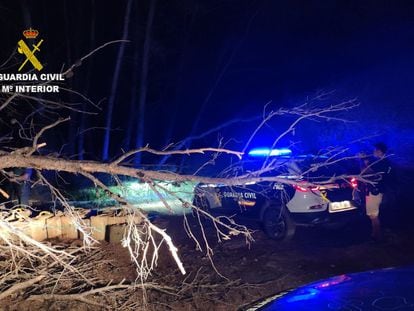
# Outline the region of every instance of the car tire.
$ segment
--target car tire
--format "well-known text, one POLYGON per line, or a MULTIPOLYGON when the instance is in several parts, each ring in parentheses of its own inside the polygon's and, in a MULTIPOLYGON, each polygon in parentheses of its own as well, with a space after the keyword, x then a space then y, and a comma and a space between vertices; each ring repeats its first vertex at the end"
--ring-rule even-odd
POLYGON ((283 207, 274 206, 270 206, 265 209, 262 217, 262 221, 264 232, 272 239, 280 241, 285 241, 290 240, 294 236, 296 229, 296 225, 290 216, 288 211, 283 207))

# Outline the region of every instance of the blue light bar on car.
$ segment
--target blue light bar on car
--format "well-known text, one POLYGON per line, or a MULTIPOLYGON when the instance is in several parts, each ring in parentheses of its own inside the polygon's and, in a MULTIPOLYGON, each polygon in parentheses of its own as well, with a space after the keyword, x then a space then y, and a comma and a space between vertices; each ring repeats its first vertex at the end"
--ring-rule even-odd
POLYGON ((292 152, 290 149, 286 148, 277 149, 263 148, 257 148, 250 150, 248 153, 249 156, 258 157, 277 156, 284 156, 292 154, 292 152))

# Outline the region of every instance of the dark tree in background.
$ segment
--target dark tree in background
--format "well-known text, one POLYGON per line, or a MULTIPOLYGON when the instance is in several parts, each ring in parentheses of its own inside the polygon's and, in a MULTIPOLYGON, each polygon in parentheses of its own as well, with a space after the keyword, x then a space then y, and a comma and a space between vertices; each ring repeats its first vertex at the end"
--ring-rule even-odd
MULTIPOLYGON (((53 137, 58 147, 61 141, 69 142, 61 152, 87 159, 111 159, 126 149, 151 143, 154 148, 162 148, 171 142, 177 146, 199 146, 216 144, 220 137, 234 138, 229 147, 238 148, 255 125, 247 122, 240 126, 237 122, 222 126, 230 120, 245 120, 260 115, 264 104, 270 102, 274 108, 292 105, 320 90, 335 90, 338 98, 359 98, 362 107, 354 113, 355 126, 345 129, 327 128, 316 138, 313 134, 315 125, 308 125, 308 131, 298 132, 303 149, 312 150, 341 139, 350 140, 375 132, 380 136, 376 139, 386 141, 394 152, 413 154, 412 108, 413 91, 410 85, 414 64, 414 47, 412 19, 413 2, 400 1, 388 6, 376 1, 346 1, 303 3, 243 0, 237 1, 157 1, 54 1, 7 1, 0 9, 4 18, 0 20, 3 42, 0 58, 5 61, 14 49, 23 29, 31 27, 38 29, 45 40, 40 56, 47 72, 58 72, 62 63, 76 60, 95 47, 109 41, 125 39, 129 42, 112 45, 102 50, 88 62, 79 65, 79 69, 67 83, 95 103, 107 117, 103 119, 99 114, 75 115, 62 133, 53 137), (183 138, 199 137, 190 141, 183 138), (212 127, 220 130, 208 132, 212 127)), ((181 163, 180 159, 167 157, 161 160, 160 166, 181 163)), ((272 136, 259 136, 255 144, 264 145, 272 140, 272 136)), ((145 156, 134 160, 137 165, 149 162, 145 156)), ((283 125, 274 124, 274 136, 282 129, 283 125)), ((20 55, 14 55, 17 65, 20 55)), ((11 124, 1 124, 9 129, 11 124)))
MULTIPOLYGON (((151 0, 148 15, 146 26, 144 43, 142 57, 141 79, 140 80, 139 94, 138 111, 137 115, 138 117, 136 135, 137 135, 135 147, 138 149, 144 145, 145 121, 145 112, 147 97, 148 79, 148 75, 150 59, 150 55, 151 41, 152 31, 157 0, 151 0)), ((141 162, 141 156, 139 153, 135 158, 135 164, 140 166, 141 162)))
MULTIPOLYGON (((85 132, 87 129, 87 114, 81 114, 80 117, 78 136, 78 156, 80 160, 84 160, 85 144, 85 132)), ((95 46, 96 42, 95 38, 96 26, 96 18, 95 11, 91 11, 90 28, 89 34, 90 34, 89 42, 90 42, 89 46, 89 50, 93 50, 95 46)), ((90 59, 88 64, 84 87, 84 93, 89 95, 90 91, 91 81, 92 77, 93 59, 90 59)), ((82 111, 86 111, 86 102, 82 102, 82 111)), ((90 1, 93 8, 95 4, 95 0, 90 1)))
MULTIPOLYGON (((109 157, 110 134, 112 127, 112 116, 114 108, 116 97, 117 99, 118 84, 121 67, 123 59, 126 42, 120 43, 116 59, 115 70, 114 68, 113 79, 111 85, 110 97, 109 98, 106 113, 105 134, 104 138, 102 154, 102 159, 106 161, 109 157)), ((126 40, 128 39, 131 10, 133 0, 128 0, 126 5, 124 21, 122 35, 122 40, 126 40)))

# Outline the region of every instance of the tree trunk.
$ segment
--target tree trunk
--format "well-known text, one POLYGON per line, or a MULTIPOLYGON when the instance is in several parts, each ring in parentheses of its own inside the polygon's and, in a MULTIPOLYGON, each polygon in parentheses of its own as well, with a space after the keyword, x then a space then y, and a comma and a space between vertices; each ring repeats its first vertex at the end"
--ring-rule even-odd
MULTIPOLYGON (((108 105, 106 113, 105 132, 102 153, 102 160, 106 161, 109 157, 110 140, 110 136, 112 123, 112 117, 116 94, 118 86, 119 78, 125 47, 125 42, 121 42, 118 51, 115 67, 111 88, 110 96, 108 101, 108 105)), ((129 22, 132 3, 132 0, 128 0, 126 7, 123 28, 122 39, 125 40, 128 38, 129 22)))
MULTIPOLYGON (((191 37, 191 31, 195 22, 198 11, 198 5, 196 2, 191 9, 191 16, 189 22, 184 26, 183 33, 182 48, 179 60, 179 63, 177 71, 175 85, 176 85, 173 103, 173 110, 169 125, 165 132, 165 146, 171 143, 175 126, 176 116, 177 112, 179 109, 178 107, 182 100, 180 96, 182 92, 183 88, 182 84, 184 72, 185 62, 187 58, 187 48, 189 41, 191 37)), ((160 160, 158 164, 158 168, 161 169, 170 156, 166 155, 160 160)))
MULTIPOLYGON (((147 19, 147 23, 145 37, 142 60, 141 83, 140 85, 139 98, 138 117, 136 139, 136 148, 139 148, 143 146, 144 137, 145 117, 145 109, 147 97, 148 78, 149 62, 150 57, 151 35, 156 5, 156 0, 151 0, 147 19)), ((135 165, 141 165, 141 155, 137 154, 135 157, 135 165)))
POLYGON ((138 91, 137 89, 139 73, 139 56, 140 56, 138 44, 136 44, 133 57, 132 83, 131 84, 130 104, 128 118, 127 123, 127 127, 125 135, 125 139, 123 144, 124 150, 131 150, 131 144, 133 137, 133 130, 136 119, 137 111, 137 99, 138 91))
MULTIPOLYGON (((67 153, 71 155, 76 154, 76 134, 77 127, 76 127, 78 119, 78 112, 72 111, 70 115, 71 120, 69 124, 68 132, 67 145, 67 153)), ((70 26, 69 14, 64 14, 64 25, 66 50, 66 58, 68 63, 71 64, 73 63, 73 59, 71 51, 71 44, 70 35, 73 30, 70 26)), ((74 88, 74 79, 69 79, 66 83, 69 88, 72 89, 74 88)), ((66 0, 63 3, 63 8, 66 13, 69 6, 66 0)), ((68 97, 70 102, 73 102, 73 94, 69 92, 68 97)))
MULTIPOLYGON (((249 34, 251 25, 257 15, 258 11, 259 12, 260 6, 251 16, 248 21, 244 34, 239 41, 234 47, 230 53, 228 58, 222 66, 218 73, 216 78, 213 83, 205 98, 195 119, 194 119, 192 128, 189 135, 190 137, 195 135, 197 133, 201 119, 209 103, 211 98, 221 82, 226 73, 228 69, 232 63, 235 56, 241 47, 248 35, 249 34)), ((184 140, 176 146, 177 149, 186 148, 191 148, 192 140, 184 140)), ((181 161, 180 168, 182 168, 186 157, 182 157, 181 161)))
MULTIPOLYGON (((78 148, 78 159, 83 161, 85 150, 85 139, 86 119, 87 115, 83 112, 80 117, 79 133, 78 148)), ((90 50, 92 50, 95 44, 95 22, 96 18, 95 11, 95 2, 96 1, 92 0, 91 5, 91 19, 90 40, 89 38, 90 44, 90 50)), ((88 95, 90 87, 90 83, 92 74, 93 62, 93 58, 89 64, 85 82, 84 93, 88 95)), ((82 109, 84 112, 86 109, 86 104, 87 103, 83 102, 82 109)))

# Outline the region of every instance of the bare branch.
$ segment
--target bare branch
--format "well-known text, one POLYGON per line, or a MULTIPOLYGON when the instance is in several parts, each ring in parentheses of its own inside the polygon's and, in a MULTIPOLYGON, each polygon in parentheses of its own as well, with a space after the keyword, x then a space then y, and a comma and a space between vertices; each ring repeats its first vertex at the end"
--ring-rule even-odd
POLYGON ((207 152, 212 152, 223 153, 237 156, 240 160, 244 152, 240 152, 232 150, 220 148, 210 148, 212 147, 206 148, 191 149, 181 150, 163 150, 161 151, 150 148, 146 146, 145 147, 130 151, 125 153, 117 159, 112 162, 111 165, 117 165, 123 162, 124 160, 133 155, 142 152, 146 152, 157 155, 183 155, 200 154, 204 154, 207 152))
POLYGON ((46 131, 53 128, 62 123, 70 120, 70 117, 66 117, 68 118, 60 119, 58 120, 53 123, 42 128, 35 136, 33 140, 32 149, 29 153, 28 151, 28 155, 32 155, 38 148, 38 141, 45 131, 46 131))
POLYGON ((19 94, 15 93, 11 95, 0 107, 0 111, 1 111, 7 107, 18 95, 19 94))

